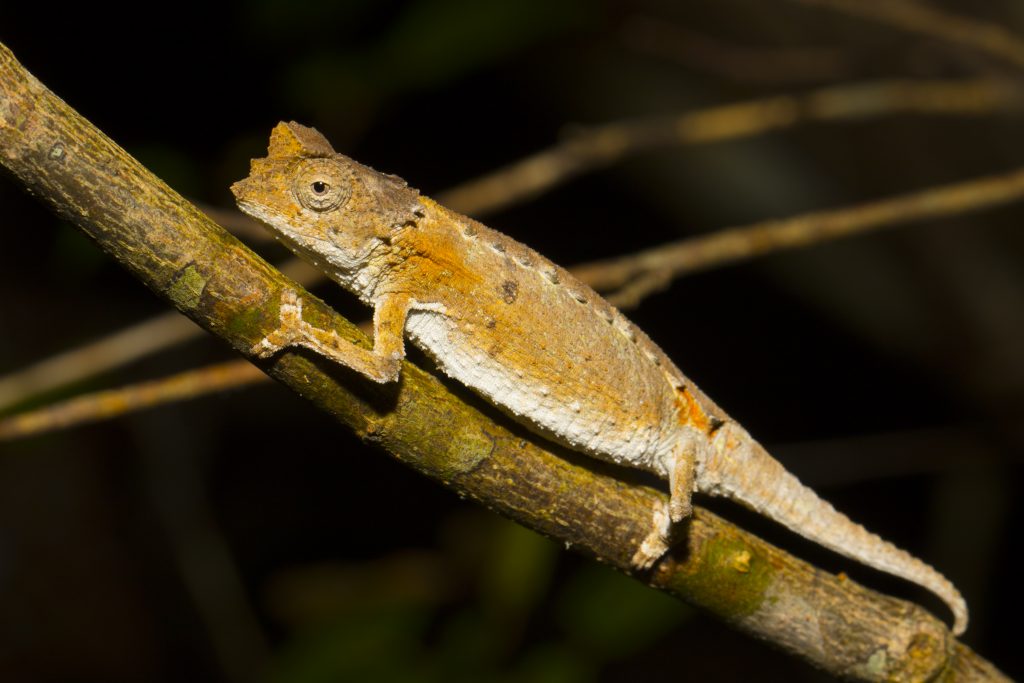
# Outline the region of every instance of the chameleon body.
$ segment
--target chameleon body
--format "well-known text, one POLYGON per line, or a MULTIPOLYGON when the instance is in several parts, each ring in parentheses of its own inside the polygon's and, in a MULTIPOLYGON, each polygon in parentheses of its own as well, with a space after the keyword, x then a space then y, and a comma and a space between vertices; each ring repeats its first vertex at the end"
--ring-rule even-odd
POLYGON ((689 514, 693 491, 728 497, 779 522, 796 533, 855 560, 922 585, 945 600, 954 614, 956 634, 967 626, 967 605, 951 583, 929 566, 849 520, 786 471, 747 432, 699 390, 646 335, 586 285, 524 245, 423 197, 399 178, 377 172, 335 152, 319 132, 295 123, 280 123, 272 132, 268 156, 253 161, 249 177, 231 186, 241 209, 269 226, 279 239, 374 308, 374 350, 354 346, 301 320, 301 302, 292 291, 281 302, 281 325, 254 349, 265 358, 290 345, 310 348, 383 383, 398 380, 405 334, 431 356, 443 372, 477 392, 532 430, 571 448, 608 461, 653 472, 670 483, 669 509, 656 517, 653 532, 633 557, 637 566, 650 566, 666 550, 667 521, 679 522, 689 514))

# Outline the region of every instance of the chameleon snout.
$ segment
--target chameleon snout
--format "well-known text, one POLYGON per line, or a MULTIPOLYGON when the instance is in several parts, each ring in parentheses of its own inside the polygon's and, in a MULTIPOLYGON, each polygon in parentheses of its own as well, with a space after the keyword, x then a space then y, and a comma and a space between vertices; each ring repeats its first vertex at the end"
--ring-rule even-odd
POLYGON ((241 201, 247 196, 250 185, 250 181, 249 178, 245 178, 234 183, 230 186, 230 190, 237 201, 241 201))

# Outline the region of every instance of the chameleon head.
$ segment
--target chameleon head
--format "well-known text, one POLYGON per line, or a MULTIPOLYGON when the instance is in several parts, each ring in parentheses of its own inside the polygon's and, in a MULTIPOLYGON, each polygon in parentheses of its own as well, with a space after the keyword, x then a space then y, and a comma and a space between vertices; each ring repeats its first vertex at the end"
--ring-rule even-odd
POLYGON ((335 152, 328 142, 317 130, 292 122, 281 122, 272 131, 267 158, 252 160, 249 177, 232 185, 231 189, 241 210, 266 224, 294 251, 317 261, 326 260, 342 277, 361 268, 381 246, 389 243, 392 232, 415 222, 422 212, 417 193, 396 177, 379 173, 335 152))

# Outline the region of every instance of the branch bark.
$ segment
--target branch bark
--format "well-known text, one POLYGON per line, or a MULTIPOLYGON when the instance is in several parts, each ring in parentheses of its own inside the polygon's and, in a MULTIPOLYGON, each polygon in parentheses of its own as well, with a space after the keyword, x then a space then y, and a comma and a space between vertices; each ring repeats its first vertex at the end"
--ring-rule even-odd
MULTIPOLYGON (((28 190, 79 227, 151 289, 204 328, 243 354, 277 324, 281 291, 294 285, 152 174, 23 69, 8 49, 0 44, 0 161, 28 190)), ((628 475, 532 439, 468 395, 454 394, 433 376, 406 362, 399 386, 379 387, 344 369, 299 353, 285 353, 262 368, 363 437, 462 496, 470 497, 525 525, 630 574, 630 558, 649 530, 652 510, 665 494, 627 479, 628 475)), ((650 572, 634 577, 681 598, 836 675, 862 680, 922 680, 945 674, 945 680, 992 680, 1002 677, 994 667, 952 639, 944 625, 920 607, 872 591, 808 565, 699 507, 675 549, 650 572)), ((331 326, 354 343, 369 345, 358 329, 309 294, 303 294, 307 319, 322 328, 331 326)))

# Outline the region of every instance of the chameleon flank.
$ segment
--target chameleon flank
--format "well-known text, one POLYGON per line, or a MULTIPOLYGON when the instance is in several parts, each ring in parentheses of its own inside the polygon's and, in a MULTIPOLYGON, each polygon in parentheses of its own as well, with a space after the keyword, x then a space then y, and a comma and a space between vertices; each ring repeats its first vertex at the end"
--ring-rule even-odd
POLYGON ((637 567, 649 567, 666 551, 669 524, 689 516, 694 491, 727 497, 842 555, 921 585, 940 596, 954 613, 954 634, 967 628, 967 605, 952 584, 934 569, 846 518, 789 473, 737 423, 703 394, 642 331, 587 286, 526 246, 421 195, 397 177, 377 172, 335 152, 320 132, 294 123, 280 123, 272 132, 268 156, 253 161, 249 177, 231 186, 241 210, 266 223, 279 239, 374 309, 374 349, 359 348, 302 320, 300 299, 294 291, 283 295, 280 325, 253 350, 265 358, 289 346, 304 346, 382 383, 398 380, 406 335, 434 359, 441 370, 478 393, 534 432, 594 457, 651 472, 668 481, 669 509, 655 514, 654 528, 632 559, 637 567))

